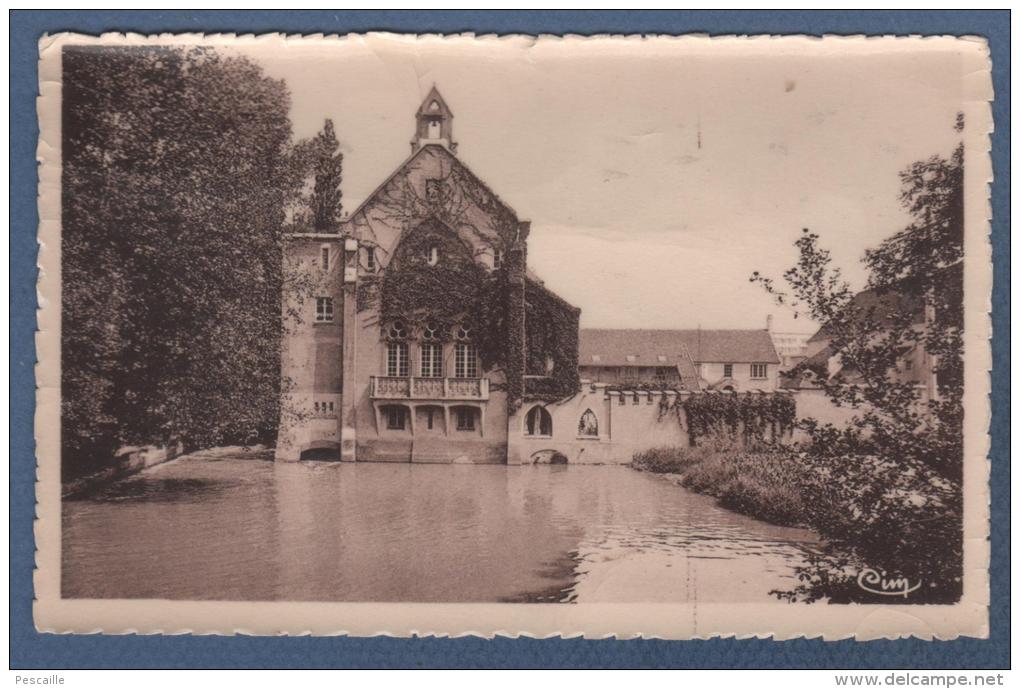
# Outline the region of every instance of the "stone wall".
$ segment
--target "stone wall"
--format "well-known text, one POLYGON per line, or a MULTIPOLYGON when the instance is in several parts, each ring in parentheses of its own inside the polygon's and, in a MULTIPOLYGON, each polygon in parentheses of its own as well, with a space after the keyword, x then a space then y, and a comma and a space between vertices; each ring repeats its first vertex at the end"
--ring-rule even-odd
POLYGON ((557 454, 566 459, 567 464, 627 464, 635 452, 663 445, 685 445, 689 443, 686 431, 673 414, 660 418, 660 401, 665 394, 671 401, 677 393, 656 391, 631 393, 609 392, 603 384, 586 384, 578 394, 564 400, 548 403, 526 402, 509 420, 508 464, 529 464, 548 461, 557 454), (552 435, 528 435, 526 421, 528 413, 537 406, 542 406, 552 416, 552 435), (590 409, 598 423, 598 436, 587 436, 580 433, 581 417, 590 409))

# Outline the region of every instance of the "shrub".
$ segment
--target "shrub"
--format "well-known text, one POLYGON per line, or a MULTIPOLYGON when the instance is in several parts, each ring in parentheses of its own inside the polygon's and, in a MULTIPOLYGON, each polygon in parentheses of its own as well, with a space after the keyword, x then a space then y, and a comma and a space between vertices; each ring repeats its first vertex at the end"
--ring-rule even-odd
POLYGON ((631 464, 636 469, 660 473, 682 474, 681 484, 690 490, 718 498, 720 506, 779 525, 800 525, 806 522, 807 516, 798 486, 802 483, 803 466, 798 455, 779 447, 763 447, 748 451, 726 442, 715 442, 708 445, 695 447, 659 447, 635 454, 631 464))

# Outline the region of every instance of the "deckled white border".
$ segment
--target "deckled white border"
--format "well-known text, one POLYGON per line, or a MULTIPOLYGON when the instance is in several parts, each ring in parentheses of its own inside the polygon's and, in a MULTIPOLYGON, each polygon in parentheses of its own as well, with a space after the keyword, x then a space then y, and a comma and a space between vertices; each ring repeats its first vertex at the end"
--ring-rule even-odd
POLYGON ((951 639, 961 636, 988 637, 989 494, 990 350, 991 261, 989 183, 992 179, 990 149, 992 91, 988 47, 983 37, 818 37, 598 36, 450 36, 371 33, 327 36, 163 34, 159 36, 108 34, 99 37, 65 34, 40 39, 39 146, 40 175, 39 286, 36 436, 38 464, 36 537, 37 551, 35 622, 41 632, 249 634, 504 636, 616 638, 807 637, 872 639, 909 637, 951 639), (377 43, 379 49, 412 43, 423 50, 462 41, 497 41, 528 48, 540 41, 601 42, 617 47, 628 41, 672 41, 728 53, 759 51, 763 42, 778 51, 797 51, 830 43, 843 52, 865 41, 891 52, 929 48, 966 50, 964 77, 966 128, 965 211, 966 215, 965 262, 965 415, 964 596, 959 604, 938 606, 810 605, 776 602, 752 604, 446 604, 170 601, 154 600, 64 600, 60 598, 60 300, 61 48, 68 44, 145 44, 258 45, 272 49, 309 41, 377 43))

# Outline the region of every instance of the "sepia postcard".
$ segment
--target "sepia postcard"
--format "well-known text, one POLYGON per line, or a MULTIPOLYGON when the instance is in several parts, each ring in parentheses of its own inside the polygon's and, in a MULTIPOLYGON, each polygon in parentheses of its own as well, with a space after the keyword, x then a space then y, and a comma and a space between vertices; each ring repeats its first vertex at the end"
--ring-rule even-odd
POLYGON ((988 636, 989 495, 991 78, 987 43, 978 37, 439 36, 378 33, 346 36, 54 35, 39 42, 40 185, 35 619, 38 630, 57 633, 602 637, 938 638, 988 636))

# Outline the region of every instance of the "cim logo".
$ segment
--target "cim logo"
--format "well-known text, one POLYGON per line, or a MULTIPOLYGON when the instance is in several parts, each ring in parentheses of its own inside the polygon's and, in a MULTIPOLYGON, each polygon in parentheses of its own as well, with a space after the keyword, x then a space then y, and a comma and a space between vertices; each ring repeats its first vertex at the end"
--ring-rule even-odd
POLYGON ((902 596, 906 599, 910 593, 919 589, 921 585, 921 581, 911 585, 907 577, 886 578, 886 572, 880 573, 871 569, 863 569, 857 577, 857 583, 860 588, 874 594, 886 596, 902 596))

